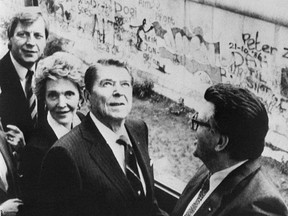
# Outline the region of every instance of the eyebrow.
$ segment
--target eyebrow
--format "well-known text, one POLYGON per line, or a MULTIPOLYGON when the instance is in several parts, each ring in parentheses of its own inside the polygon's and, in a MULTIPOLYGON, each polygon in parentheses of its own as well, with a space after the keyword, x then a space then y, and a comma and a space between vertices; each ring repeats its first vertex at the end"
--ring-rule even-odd
POLYGON ((99 80, 99 82, 100 84, 106 81, 116 82, 111 79, 102 79, 104 80, 99 80))

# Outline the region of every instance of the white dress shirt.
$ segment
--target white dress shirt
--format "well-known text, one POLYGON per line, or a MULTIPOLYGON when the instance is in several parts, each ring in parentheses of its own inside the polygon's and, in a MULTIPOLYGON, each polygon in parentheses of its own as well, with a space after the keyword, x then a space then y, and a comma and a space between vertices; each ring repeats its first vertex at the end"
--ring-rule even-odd
MULTIPOLYGON (((210 195, 226 177, 227 175, 240 166, 248 160, 245 160, 223 170, 217 172, 212 175, 211 176, 209 180, 209 190, 199 204, 197 208, 194 212, 195 213, 204 202, 210 195)), ((200 189, 190 202, 185 211, 183 215, 187 212, 190 207, 196 200, 200 191, 200 189)))
MULTIPOLYGON (((10 57, 13 64, 16 70, 19 77, 20 82, 24 93, 26 97, 25 86, 26 88, 26 81, 27 81, 26 77, 28 70, 28 69, 19 64, 15 59, 11 53, 10 51, 10 57)), ((33 76, 32 83, 32 87, 36 86, 35 85, 35 76, 33 76)), ((35 71, 35 63, 32 68, 29 70, 35 71)))
MULTIPOLYGON (((47 118, 48 124, 49 124, 56 135, 58 139, 59 139, 70 131, 70 129, 68 129, 64 126, 58 123, 51 115, 50 111, 48 111, 47 118)), ((80 124, 81 122, 81 121, 77 115, 78 114, 75 114, 73 120, 72 124, 73 126, 74 127, 80 124)))
MULTIPOLYGON (((90 116, 92 120, 107 143, 108 145, 111 149, 115 157, 123 172, 126 174, 125 163, 125 153, 124 146, 117 143, 116 144, 116 140, 118 140, 121 135, 123 135, 127 138, 129 142, 128 144, 132 146, 130 141, 129 136, 124 126, 123 124, 123 126, 117 134, 98 120, 92 112, 89 112, 90 116)), ((139 166, 138 161, 137 164, 138 170, 140 177, 140 178, 144 191, 145 195, 146 193, 146 186, 142 172, 139 166)))
POLYGON ((8 169, 4 158, 1 152, 0 153, 0 187, 3 191, 7 192, 8 188, 8 184, 7 179, 8 169))

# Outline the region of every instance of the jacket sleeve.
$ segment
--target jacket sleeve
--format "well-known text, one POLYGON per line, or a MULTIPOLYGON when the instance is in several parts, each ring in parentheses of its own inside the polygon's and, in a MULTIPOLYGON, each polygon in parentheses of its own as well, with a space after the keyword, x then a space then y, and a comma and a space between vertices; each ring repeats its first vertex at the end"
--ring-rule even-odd
POLYGON ((40 215, 77 215, 78 208, 77 207, 77 195, 81 189, 81 181, 79 171, 69 151, 63 147, 55 146, 48 153, 44 159, 41 170, 39 184, 40 185, 39 204, 40 215))

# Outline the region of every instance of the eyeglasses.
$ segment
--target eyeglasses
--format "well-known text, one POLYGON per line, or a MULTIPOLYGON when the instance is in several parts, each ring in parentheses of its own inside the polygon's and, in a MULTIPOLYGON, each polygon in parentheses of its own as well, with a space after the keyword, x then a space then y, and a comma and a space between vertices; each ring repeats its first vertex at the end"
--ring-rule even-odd
POLYGON ((197 131, 197 130, 200 124, 200 126, 203 126, 208 128, 212 128, 211 127, 209 123, 198 120, 197 121, 198 117, 198 113, 195 113, 192 118, 191 121, 191 128, 193 131, 197 131))

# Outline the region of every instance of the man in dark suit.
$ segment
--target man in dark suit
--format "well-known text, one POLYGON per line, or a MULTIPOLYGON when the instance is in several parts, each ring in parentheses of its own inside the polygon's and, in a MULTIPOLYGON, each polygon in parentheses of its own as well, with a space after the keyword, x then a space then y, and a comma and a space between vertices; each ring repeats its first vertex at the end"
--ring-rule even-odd
POLYGON ((154 196, 153 168, 148 153, 148 130, 146 125, 143 121, 125 119, 132 109, 132 89, 133 79, 125 64, 115 60, 99 60, 97 65, 88 68, 85 75, 86 98, 90 111, 80 125, 74 129, 68 134, 57 141, 49 151, 44 159, 40 176, 41 197, 39 206, 41 211, 38 215, 83 215, 87 216, 98 215, 122 216, 161 215, 165 214, 159 208, 154 196))
POLYGON ((215 215, 219 216, 274 215, 288 215, 287 209, 277 190, 264 174, 259 162, 260 157, 264 147, 265 137, 268 130, 268 115, 262 102, 253 94, 247 90, 233 86, 229 84, 218 84, 208 88, 205 93, 204 98, 206 100, 200 112, 195 114, 192 120, 192 129, 196 131, 196 149, 193 154, 202 160, 204 164, 190 181, 183 192, 174 209, 172 215, 175 216, 204 216, 215 215))
POLYGON ((22 131, 26 139, 27 138, 37 122, 39 115, 44 112, 44 108, 37 104, 36 96, 32 93, 33 80, 36 64, 42 55, 45 47, 48 34, 48 26, 41 13, 37 8, 31 7, 23 9, 23 12, 17 13, 12 19, 8 27, 8 37, 9 41, 8 45, 9 51, 0 61, 0 115, 5 131, 10 131, 8 138, 8 142, 13 145, 14 137, 22 131), (8 126, 6 125, 14 125, 14 127, 8 126))
POLYGON ((23 201, 19 199, 20 193, 18 186, 18 176, 16 170, 16 166, 15 162, 11 153, 10 147, 5 138, 6 136, 3 130, 2 126, 0 121, 0 216, 12 216, 16 215, 19 211, 19 207, 23 205, 23 201))

